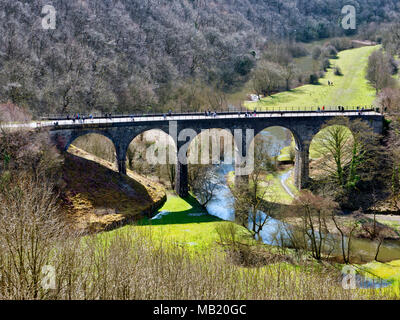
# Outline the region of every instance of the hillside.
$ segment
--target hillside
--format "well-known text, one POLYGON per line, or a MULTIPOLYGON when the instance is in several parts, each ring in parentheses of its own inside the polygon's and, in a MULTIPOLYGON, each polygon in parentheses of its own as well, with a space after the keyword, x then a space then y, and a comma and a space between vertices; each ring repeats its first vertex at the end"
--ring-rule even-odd
POLYGON ((320 79, 320 85, 307 85, 299 87, 287 92, 278 93, 270 97, 264 98, 257 102, 246 102, 247 108, 279 109, 305 107, 313 107, 315 111, 318 106, 332 107, 343 106, 371 106, 375 98, 375 91, 368 83, 365 77, 368 58, 373 51, 377 50, 380 46, 368 46, 355 49, 347 50, 340 52, 337 59, 330 60, 332 67, 337 66, 342 70, 343 76, 338 76, 334 74, 333 68, 329 69, 324 78, 320 79), (334 86, 328 86, 328 81, 333 82, 334 86))
POLYGON ((355 33, 344 31, 340 22, 343 17, 341 10, 344 5, 353 4, 357 10, 357 32, 362 32, 369 25, 376 24, 398 20, 399 9, 395 0, 380 1, 292 0, 261 1, 255 0, 175 0, 169 1, 147 0, 121 0, 117 1, 95 0, 53 1, 57 23, 54 30, 44 30, 42 26, 42 9, 49 1, 0 0, 0 86, 0 102, 12 101, 29 109, 37 116, 47 113, 149 111, 187 106, 189 99, 182 98, 185 92, 190 97, 190 87, 200 90, 204 86, 226 92, 245 83, 265 47, 276 40, 307 42, 355 33))
POLYGON ((139 220, 144 216, 153 213, 166 201, 165 189, 160 185, 140 176, 134 172, 128 171, 127 176, 121 177, 117 171, 116 165, 94 156, 71 145, 68 151, 65 155, 65 160, 63 168, 63 178, 65 185, 61 195, 63 207, 67 214, 68 221, 72 223, 76 229, 91 232, 108 230, 127 223, 139 220))

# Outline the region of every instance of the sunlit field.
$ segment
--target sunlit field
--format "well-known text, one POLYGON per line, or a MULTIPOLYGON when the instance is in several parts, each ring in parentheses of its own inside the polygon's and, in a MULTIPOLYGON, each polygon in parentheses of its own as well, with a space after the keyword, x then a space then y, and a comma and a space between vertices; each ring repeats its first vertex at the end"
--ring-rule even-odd
POLYGON ((319 80, 320 85, 305 85, 294 89, 288 92, 279 93, 263 99, 257 102, 246 102, 245 106, 251 109, 255 108, 265 110, 295 110, 298 108, 312 108, 315 110, 319 107, 330 107, 334 108, 338 106, 350 107, 361 106, 371 106, 375 98, 375 90, 370 86, 365 78, 367 64, 369 55, 374 51, 380 48, 379 46, 372 46, 342 51, 338 55, 338 59, 331 59, 331 67, 337 66, 343 71, 343 76, 335 76, 333 68, 329 69, 324 78, 319 80), (334 86, 328 86, 328 81, 334 82, 334 86))

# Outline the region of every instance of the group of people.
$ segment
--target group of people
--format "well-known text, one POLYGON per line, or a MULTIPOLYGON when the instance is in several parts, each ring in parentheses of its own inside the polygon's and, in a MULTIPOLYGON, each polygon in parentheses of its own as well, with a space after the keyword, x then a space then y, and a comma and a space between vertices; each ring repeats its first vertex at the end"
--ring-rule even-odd
MULTIPOLYGON (((363 111, 364 113, 365 108, 363 107, 359 108, 361 107, 357 106, 357 111, 360 115, 363 111)), ((317 108, 317 111, 320 112, 324 112, 325 110, 325 106, 322 106, 322 108, 320 107, 317 108)), ((343 112, 345 111, 345 107, 341 106, 338 106, 338 111, 343 112)))
POLYGON ((85 115, 81 115, 78 113, 77 113, 72 116, 72 119, 68 113, 67 118, 67 120, 72 120, 74 124, 75 122, 76 121, 80 121, 78 122, 84 123, 85 120, 88 119, 93 120, 93 116, 91 113, 86 119, 85 115))
POLYGON ((163 117, 165 121, 167 119, 167 115, 170 117, 172 116, 172 110, 169 110, 168 113, 169 114, 165 114, 164 112, 163 117))
POLYGON ((360 108, 361 107, 357 106, 357 110, 359 115, 361 115, 362 111, 363 113, 365 109, 364 108, 363 106, 360 110, 360 108))
MULTIPOLYGON (((67 115, 67 120, 72 120, 74 124, 76 120, 83 124, 86 118, 85 115, 80 115, 79 113, 75 113, 71 118, 70 115, 67 115)), ((253 117, 257 117, 257 113, 256 109, 253 110, 255 111, 251 112, 246 111, 244 114, 245 118, 253 117)), ((217 117, 217 112, 208 110, 203 113, 207 117, 217 117)), ((366 108, 357 106, 357 111, 360 116, 365 110, 365 109, 366 108)), ((172 117, 172 112, 170 109, 167 114, 164 113, 162 118, 167 119, 167 115, 172 117)), ((106 118, 112 120, 112 114, 110 113, 105 113, 104 116, 106 118)), ((325 106, 321 106, 323 107, 318 107, 317 112, 324 112, 325 110, 325 106)), ((338 111, 343 112, 346 110, 343 106, 338 106, 338 111)), ((91 113, 88 117, 88 119, 93 120, 93 116, 91 113)), ((333 82, 328 81, 329 86, 333 85, 333 82)), ((241 117, 241 113, 239 110, 238 115, 238 117, 241 117)), ((132 114, 131 119, 133 121, 135 121, 134 117, 132 114)), ((282 111, 280 115, 283 115, 282 111)), ((58 126, 58 121, 57 124, 58 126)))
POLYGON ((217 116, 217 112, 215 111, 211 112, 213 111, 207 110, 209 111, 205 111, 204 113, 206 117, 210 117, 211 116, 215 118, 217 116))
MULTIPOLYGON (((258 116, 257 115, 256 109, 255 111, 254 109, 253 113, 246 111, 244 115, 245 115, 245 118, 254 117, 258 116)), ((238 114, 239 118, 241 116, 240 111, 238 114)))

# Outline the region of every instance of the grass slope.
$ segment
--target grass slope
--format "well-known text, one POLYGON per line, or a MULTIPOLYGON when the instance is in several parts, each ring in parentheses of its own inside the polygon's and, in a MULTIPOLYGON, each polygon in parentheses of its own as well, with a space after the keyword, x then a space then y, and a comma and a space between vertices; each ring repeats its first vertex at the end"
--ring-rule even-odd
POLYGON ((117 230, 102 234, 101 237, 113 237, 116 233, 133 232, 137 229, 144 229, 152 234, 153 238, 162 242, 175 243, 185 247, 195 252, 205 252, 210 249, 215 249, 219 248, 216 242, 219 238, 216 229, 218 225, 225 224, 233 224, 241 237, 245 238, 249 240, 251 236, 247 229, 228 221, 224 221, 214 216, 208 214, 198 203, 196 199, 191 196, 184 199, 178 197, 172 194, 168 194, 168 199, 164 206, 157 211, 157 214, 166 213, 158 219, 153 219, 145 218, 139 221, 134 225, 129 225, 117 230))
MULTIPOLYGON (((280 179, 280 175, 287 173, 291 169, 285 169, 274 174, 269 174, 264 178, 266 182, 265 185, 266 187, 268 181, 268 191, 265 196, 264 200, 275 203, 283 205, 289 205, 292 203, 293 199, 286 191, 282 184, 280 179)), ((295 195, 298 191, 294 184, 294 179, 293 174, 285 181, 287 185, 295 195)), ((227 179, 228 177, 228 182, 232 187, 234 183, 235 175, 233 171, 228 174, 227 179)))
POLYGON ((63 169, 63 178, 65 185, 62 196, 64 210, 67 214, 67 218, 78 230, 93 231, 99 231, 112 228, 129 220, 140 220, 144 214, 148 214, 159 208, 166 199, 165 191, 162 186, 129 171, 127 176, 120 176, 117 170, 116 165, 94 156, 78 148, 71 146, 66 154, 63 169))
POLYGON ((318 106, 333 107, 340 106, 370 106, 373 102, 375 98, 375 90, 370 86, 365 78, 368 58, 372 52, 380 48, 379 46, 369 46, 355 49, 346 50, 339 53, 338 58, 331 60, 331 66, 338 66, 342 70, 343 76, 336 76, 333 69, 329 69, 324 78, 320 80, 320 85, 307 85, 299 87, 287 92, 278 93, 270 97, 264 98, 257 102, 246 102, 245 106, 251 109, 255 108, 262 109, 287 109, 289 110, 303 107, 312 107, 316 110, 318 106), (328 81, 332 81, 335 86, 328 86, 328 81))

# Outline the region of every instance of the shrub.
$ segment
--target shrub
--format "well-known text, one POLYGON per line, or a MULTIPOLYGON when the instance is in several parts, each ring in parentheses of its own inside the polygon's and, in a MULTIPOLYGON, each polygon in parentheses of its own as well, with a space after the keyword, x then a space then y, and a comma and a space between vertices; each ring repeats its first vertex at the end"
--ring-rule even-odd
POLYGON ((309 83, 315 85, 319 84, 319 78, 317 74, 313 73, 314 74, 311 74, 309 79, 309 83))
POLYGON ((334 69, 334 74, 337 76, 343 76, 343 74, 340 68, 341 67, 336 66, 334 69))
POLYGON ((327 71, 327 69, 331 67, 331 64, 329 59, 325 58, 322 63, 322 66, 325 72, 327 71))

